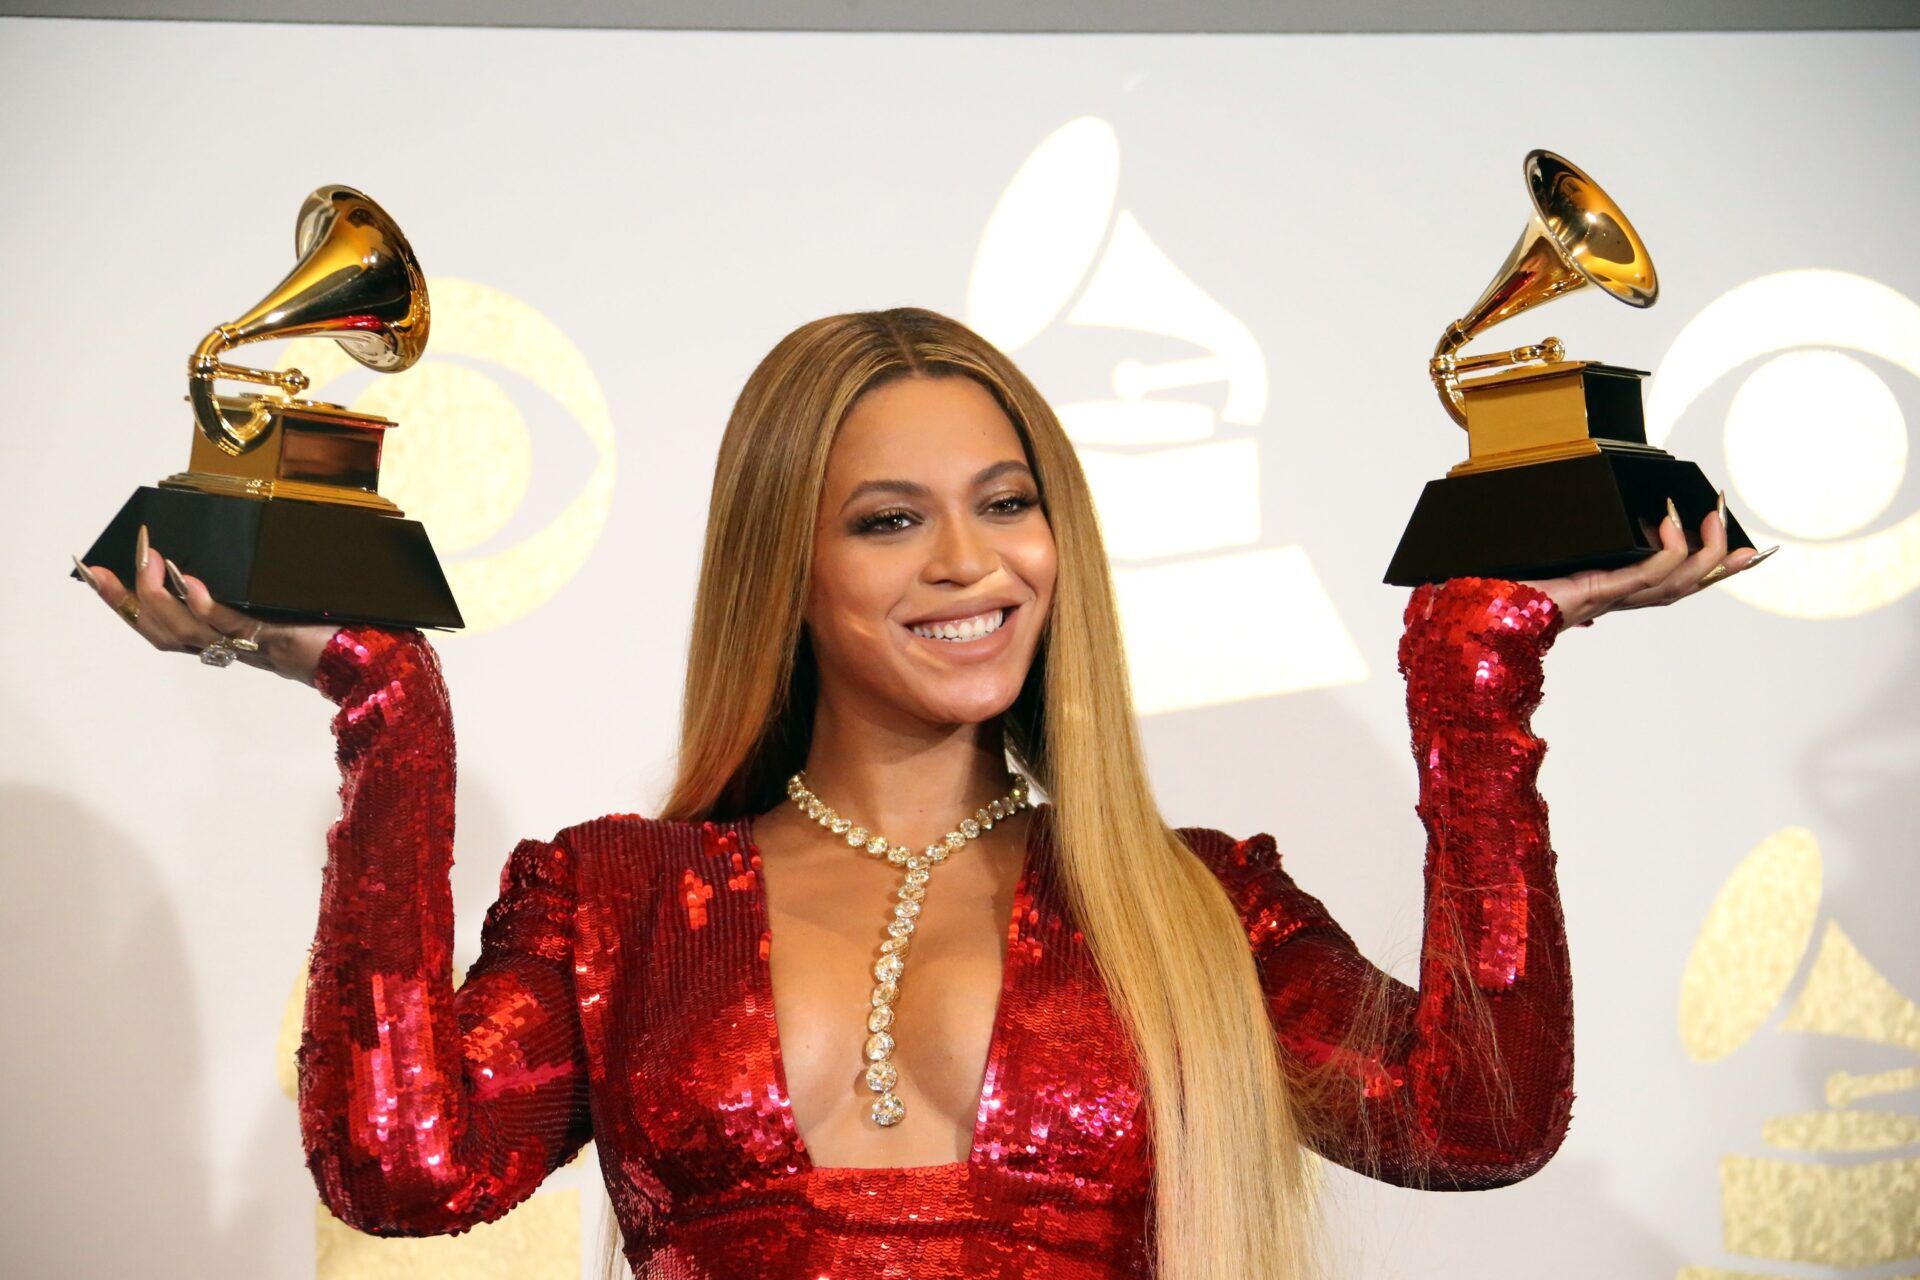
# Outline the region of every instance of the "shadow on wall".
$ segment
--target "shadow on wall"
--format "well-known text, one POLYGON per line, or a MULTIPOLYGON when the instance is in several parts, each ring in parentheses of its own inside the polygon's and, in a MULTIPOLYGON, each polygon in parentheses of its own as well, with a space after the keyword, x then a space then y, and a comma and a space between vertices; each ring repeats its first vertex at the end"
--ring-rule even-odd
POLYGON ((7 991, 7 1051, 0 1059, 7 1192, 0 1213, 8 1273, 26 1276, 234 1276, 259 1274, 269 1234, 267 1201, 253 1198, 216 1223, 205 1147, 208 1111, 199 1024, 184 938, 165 892, 131 834, 103 822, 69 796, 23 786, 0 788, 0 987, 7 991))
MULTIPOLYGON (((1912 843, 1891 847, 1885 833, 1911 831, 1916 788, 1920 788, 1920 654, 1912 642, 1920 609, 1909 603, 1894 607, 1909 619, 1906 665, 1871 698, 1863 698, 1845 719, 1837 721, 1809 741, 1798 761, 1805 793, 1814 807, 1807 824, 1832 848, 1852 851, 1857 857, 1845 878, 1830 877, 1823 891, 1823 912, 1837 920, 1902 992, 1920 992, 1920 948, 1911 944, 1915 923, 1913 894, 1899 891, 1899 882, 1912 875, 1912 843)), ((1870 614, 1868 619, 1823 623, 1828 629, 1887 625, 1870 614)))

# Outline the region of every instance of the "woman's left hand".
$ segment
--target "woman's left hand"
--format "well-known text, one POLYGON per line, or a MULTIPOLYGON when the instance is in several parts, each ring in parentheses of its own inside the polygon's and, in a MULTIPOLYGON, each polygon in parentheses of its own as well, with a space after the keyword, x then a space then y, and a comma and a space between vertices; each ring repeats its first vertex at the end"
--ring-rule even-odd
POLYGON ((1669 499, 1669 516, 1659 524, 1661 549, 1635 564, 1612 570, 1589 570, 1554 579, 1522 582, 1552 598, 1562 614, 1562 628, 1589 625, 1600 615, 1617 610, 1667 605, 1685 598, 1730 575, 1750 569, 1779 548, 1757 553, 1752 547, 1727 553, 1723 495, 1716 511, 1707 515, 1701 525, 1702 548, 1690 555, 1677 513, 1669 499))

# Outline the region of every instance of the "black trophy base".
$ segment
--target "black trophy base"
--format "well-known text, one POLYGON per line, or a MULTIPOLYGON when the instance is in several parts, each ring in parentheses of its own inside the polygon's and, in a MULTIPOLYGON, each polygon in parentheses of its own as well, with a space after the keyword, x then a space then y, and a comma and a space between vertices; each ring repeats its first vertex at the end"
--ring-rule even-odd
POLYGON ((282 498, 266 500, 149 486, 138 488, 82 559, 112 570, 123 584, 132 582, 137 527, 147 525, 150 543, 187 573, 202 580, 216 600, 237 609, 279 619, 452 630, 463 627, 463 619, 422 524, 396 516, 322 502, 282 498))
MULTIPOLYGON (((1388 584, 1412 586, 1465 576, 1539 580, 1589 569, 1609 569, 1636 562, 1661 547, 1658 529, 1670 497, 1679 512, 1692 551, 1700 549, 1700 520, 1716 507, 1717 493, 1696 464, 1667 456, 1608 451, 1603 454, 1438 479, 1427 484, 1385 576, 1388 584)), ((1754 545, 1729 512, 1728 550, 1754 545)))

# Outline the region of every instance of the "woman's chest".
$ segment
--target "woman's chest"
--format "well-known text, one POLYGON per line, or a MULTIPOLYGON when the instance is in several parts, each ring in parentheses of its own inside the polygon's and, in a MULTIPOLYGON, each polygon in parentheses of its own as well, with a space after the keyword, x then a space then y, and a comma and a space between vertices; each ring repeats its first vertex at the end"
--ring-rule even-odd
POLYGON ((823 1167, 903 1167, 965 1162, 971 1150, 1006 977, 1004 957, 1016 887, 1012 876, 946 873, 933 878, 906 924, 893 913, 899 901, 870 865, 859 868, 870 876, 823 884, 824 894, 768 892, 769 972, 779 1051, 790 1106, 813 1163, 823 1167), (876 1120, 876 1107, 891 1116, 889 1092, 902 1109, 898 1120, 884 1126, 876 1120), (898 958, 897 970, 879 968, 887 955, 898 958))
POLYGON ((725 825, 654 862, 655 892, 608 893, 581 904, 577 967, 593 1077, 596 1135, 613 1156, 673 1192, 687 1196, 824 1168, 956 1164, 1131 1194, 1146 1174, 1144 1114, 1134 1056, 1079 935, 1062 911, 1040 850, 1030 855, 1004 902, 966 891, 921 912, 928 925, 904 956, 892 1032, 905 1118, 884 1131, 871 1121, 863 1051, 888 898, 881 892, 842 905, 849 922, 872 915, 867 947, 858 923, 829 927, 814 908, 769 901, 755 851, 743 830, 725 825))

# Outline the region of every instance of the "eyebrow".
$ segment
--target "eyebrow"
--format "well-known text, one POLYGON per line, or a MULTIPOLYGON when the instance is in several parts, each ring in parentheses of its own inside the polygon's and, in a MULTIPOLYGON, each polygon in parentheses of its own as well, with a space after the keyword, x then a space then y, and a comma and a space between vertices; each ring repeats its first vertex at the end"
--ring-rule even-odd
MULTIPOLYGON (((873 493, 890 493, 923 500, 931 498, 931 490, 926 486, 913 481, 888 479, 865 481, 855 487, 843 504, 842 511, 864 496, 873 493)), ((1031 472, 1023 460, 1003 460, 980 470, 969 482, 969 488, 978 488, 1010 472, 1024 473, 1031 479, 1031 472)))

